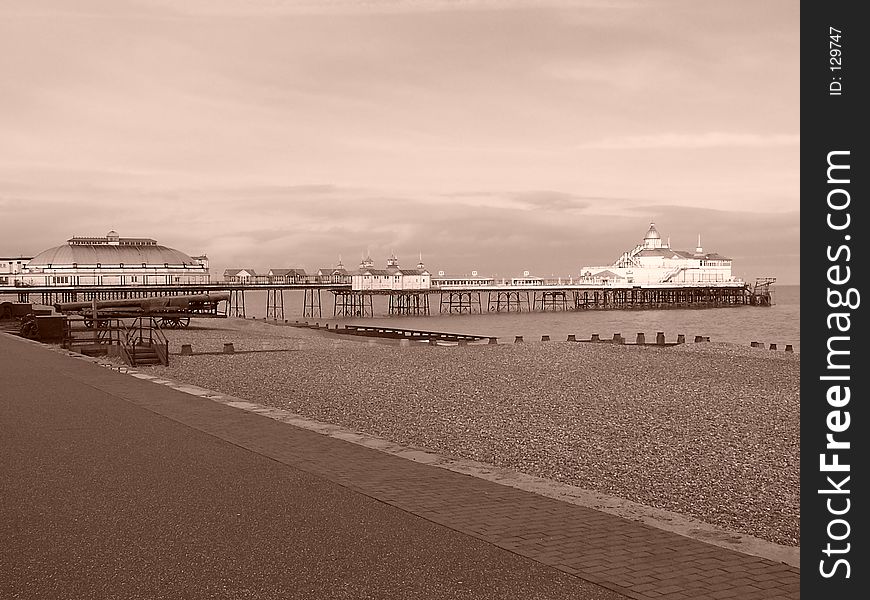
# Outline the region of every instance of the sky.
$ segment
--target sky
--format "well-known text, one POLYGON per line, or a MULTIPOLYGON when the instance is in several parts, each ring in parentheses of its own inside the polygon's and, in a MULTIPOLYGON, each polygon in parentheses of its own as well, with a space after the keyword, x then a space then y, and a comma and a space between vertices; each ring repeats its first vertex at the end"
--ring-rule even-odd
POLYGON ((123 237, 148 237, 192 255, 207 254, 215 276, 232 267, 316 269, 342 263, 354 268, 366 253, 381 267, 392 252, 408 267, 422 258, 431 272, 512 276, 527 270, 539 276, 575 276, 583 265, 607 265, 640 242, 651 221, 675 249, 694 249, 700 233, 704 249, 733 257, 733 273, 748 280, 775 275, 780 283, 799 284, 799 3, 795 1, 695 0, 271 0, 0 0, 0 256, 33 255, 73 237, 117 232, 123 237))

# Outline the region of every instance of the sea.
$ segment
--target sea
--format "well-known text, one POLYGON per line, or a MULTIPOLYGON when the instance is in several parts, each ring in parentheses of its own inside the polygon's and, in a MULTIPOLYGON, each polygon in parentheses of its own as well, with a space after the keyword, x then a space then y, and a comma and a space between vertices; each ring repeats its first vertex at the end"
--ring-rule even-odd
MULTIPOLYGON (((791 343, 796 353, 800 351, 800 285, 773 285, 772 289, 773 305, 768 307, 746 305, 718 308, 674 308, 657 310, 633 309, 493 313, 453 315, 438 314, 439 294, 430 294, 430 316, 389 316, 386 297, 375 297, 373 304, 374 317, 333 317, 333 295, 325 291, 321 293, 321 317, 303 317, 304 297, 302 291, 284 291, 284 320, 336 325, 359 324, 496 337, 502 342, 513 342, 516 336, 523 336, 524 341, 537 341, 548 335, 552 341, 565 340, 572 334, 578 339, 588 339, 595 333, 602 339, 610 339, 618 332, 629 342, 634 342, 638 333, 644 333, 647 341, 655 340, 656 332, 665 332, 666 341, 676 341, 677 334, 683 334, 690 343, 696 336, 709 337, 711 342, 726 342, 749 346, 753 342, 776 345, 781 350, 791 343)), ((266 317, 267 293, 246 291, 245 301, 246 317, 261 319, 266 317)))

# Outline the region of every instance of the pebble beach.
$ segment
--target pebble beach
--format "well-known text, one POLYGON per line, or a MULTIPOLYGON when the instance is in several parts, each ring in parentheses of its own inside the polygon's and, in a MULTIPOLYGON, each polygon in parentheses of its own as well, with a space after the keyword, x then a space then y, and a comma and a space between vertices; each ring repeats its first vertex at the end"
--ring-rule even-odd
POLYGON ((247 319, 194 319, 189 329, 165 331, 170 342, 171 366, 146 367, 149 372, 439 454, 478 461, 573 485, 692 517, 722 528, 789 546, 800 546, 800 512, 799 508, 800 354, 705 341, 669 347, 574 343, 564 341, 434 346, 414 343, 410 347, 247 319), (194 355, 180 356, 181 344, 191 344, 194 355), (222 354, 225 343, 233 343, 236 354, 222 354))

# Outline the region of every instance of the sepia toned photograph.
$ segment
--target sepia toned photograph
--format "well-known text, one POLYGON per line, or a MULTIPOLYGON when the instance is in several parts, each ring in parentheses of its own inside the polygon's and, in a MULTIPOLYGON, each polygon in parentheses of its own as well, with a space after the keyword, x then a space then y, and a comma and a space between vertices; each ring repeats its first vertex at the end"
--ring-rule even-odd
MULTIPOLYGON (((800 595, 801 497, 800 2, 689 0, 0 0, 0 599, 658 599, 799 599, 800 595)), ((846 173, 846 156, 829 157, 829 175, 846 173)))

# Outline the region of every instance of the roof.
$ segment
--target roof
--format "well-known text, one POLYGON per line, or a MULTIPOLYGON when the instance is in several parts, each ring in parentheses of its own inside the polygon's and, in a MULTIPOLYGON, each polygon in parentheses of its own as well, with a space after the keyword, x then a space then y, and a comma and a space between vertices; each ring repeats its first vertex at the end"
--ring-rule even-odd
POLYGON ((292 275, 306 275, 305 270, 297 268, 286 268, 284 269, 270 269, 269 273, 273 275, 281 276, 292 275))
POLYGON ((598 277, 602 279, 610 279, 614 278, 618 279, 623 277, 609 270, 604 270, 593 274, 594 277, 598 277))
POLYGON ((666 248, 644 248, 635 254, 634 256, 646 257, 653 256, 658 256, 668 258, 675 258, 684 257, 681 251, 677 251, 666 248))
POLYGON ((223 276, 235 276, 239 274, 243 271, 251 275, 256 275, 255 269, 226 269, 223 276))
POLYGON ((674 250, 667 248, 644 248, 635 254, 634 256, 642 257, 659 256, 667 258, 680 259, 697 259, 720 260, 732 260, 717 253, 703 253, 699 254, 694 252, 682 250, 674 250))
POLYGON ((477 275, 458 275, 447 274, 441 275, 433 276, 433 279, 452 279, 475 280, 493 280, 493 276, 477 275))
POLYGON ((364 275, 372 275, 383 276, 392 275, 395 273, 384 269, 363 269, 359 271, 359 274, 364 275))
POLYGON ((654 223, 650 223, 650 226, 644 238, 645 239, 661 239, 661 237, 654 225, 654 223))
POLYGON ((118 245, 78 243, 74 244, 65 244, 42 251, 27 263, 28 268, 49 266, 56 267, 78 265, 143 265, 164 267, 165 263, 174 266, 188 266, 196 268, 201 265, 188 255, 175 249, 158 245, 118 245))

